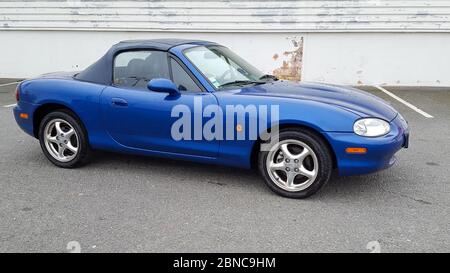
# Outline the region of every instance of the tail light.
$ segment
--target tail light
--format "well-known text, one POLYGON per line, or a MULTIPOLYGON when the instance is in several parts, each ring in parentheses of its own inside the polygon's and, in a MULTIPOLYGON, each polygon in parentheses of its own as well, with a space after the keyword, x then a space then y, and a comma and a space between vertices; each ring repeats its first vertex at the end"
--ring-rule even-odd
POLYGON ((20 84, 18 84, 16 88, 15 93, 16 101, 19 102, 20 96, 20 89, 19 88, 20 84))

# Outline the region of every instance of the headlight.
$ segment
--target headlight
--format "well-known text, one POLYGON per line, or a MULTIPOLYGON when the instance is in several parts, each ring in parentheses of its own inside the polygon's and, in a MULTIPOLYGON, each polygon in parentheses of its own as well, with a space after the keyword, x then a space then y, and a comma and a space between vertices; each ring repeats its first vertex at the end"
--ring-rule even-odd
POLYGON ((381 119, 375 118, 365 118, 356 121, 353 127, 354 131, 357 135, 369 137, 376 137, 381 136, 386 134, 390 132, 390 127, 389 123, 381 119))

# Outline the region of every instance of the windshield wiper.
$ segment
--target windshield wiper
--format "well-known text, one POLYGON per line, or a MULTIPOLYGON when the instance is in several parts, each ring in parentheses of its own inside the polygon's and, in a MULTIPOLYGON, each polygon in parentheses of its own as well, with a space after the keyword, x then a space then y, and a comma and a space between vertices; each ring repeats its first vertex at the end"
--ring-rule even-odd
POLYGON ((268 74, 266 74, 262 76, 258 79, 260 80, 271 79, 275 81, 279 80, 278 79, 276 76, 268 74))
POLYGON ((220 88, 224 87, 237 85, 238 86, 252 84, 263 84, 266 82, 260 81, 242 80, 235 80, 237 81, 228 82, 223 84, 219 86, 220 88))

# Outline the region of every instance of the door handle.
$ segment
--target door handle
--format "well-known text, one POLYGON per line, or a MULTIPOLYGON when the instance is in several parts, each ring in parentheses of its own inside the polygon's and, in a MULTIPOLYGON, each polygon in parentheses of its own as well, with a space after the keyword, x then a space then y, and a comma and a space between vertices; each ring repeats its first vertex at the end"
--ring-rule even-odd
POLYGON ((112 105, 125 107, 129 105, 128 104, 126 100, 119 98, 112 98, 111 101, 112 105))

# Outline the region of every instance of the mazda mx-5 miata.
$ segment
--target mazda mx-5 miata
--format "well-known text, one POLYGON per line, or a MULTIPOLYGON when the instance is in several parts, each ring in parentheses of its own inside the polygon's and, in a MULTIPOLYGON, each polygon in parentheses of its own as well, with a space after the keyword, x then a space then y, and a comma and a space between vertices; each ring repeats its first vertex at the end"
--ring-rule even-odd
POLYGON ((157 39, 124 41, 115 45, 95 63, 79 73, 52 73, 24 81, 18 85, 16 93, 17 105, 13 110, 16 121, 25 132, 38 139, 45 156, 56 166, 67 168, 78 166, 87 161, 93 150, 104 150, 125 153, 165 157, 246 168, 257 168, 268 187, 282 196, 294 198, 305 198, 318 191, 330 178, 333 171, 342 176, 364 174, 388 168, 395 163, 395 153, 403 147, 407 148, 409 131, 407 123, 398 112, 380 98, 357 89, 330 85, 284 81, 263 73, 225 47, 212 42, 192 40, 157 39), (268 115, 258 115, 258 124, 266 124, 257 128, 257 138, 240 137, 249 127, 249 109, 260 109, 264 106, 268 115), (205 125, 215 114, 220 120, 212 131, 231 133, 231 137, 204 137, 205 125), (174 114, 177 105, 184 107, 182 112, 189 116, 178 130, 184 130, 181 138, 173 135, 173 127, 180 119, 180 113, 174 114), (276 142, 260 136, 263 132, 277 132, 276 142), (227 112, 228 106, 244 109, 244 119, 239 119, 239 111, 227 112), (223 115, 202 112, 208 108, 221 110, 223 115), (272 123, 274 112, 270 109, 277 109, 277 123, 272 123), (231 127, 226 121, 236 122, 231 127), (198 103, 202 113, 197 112, 198 103))

